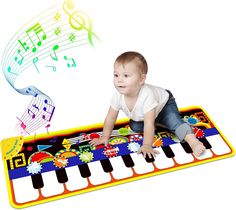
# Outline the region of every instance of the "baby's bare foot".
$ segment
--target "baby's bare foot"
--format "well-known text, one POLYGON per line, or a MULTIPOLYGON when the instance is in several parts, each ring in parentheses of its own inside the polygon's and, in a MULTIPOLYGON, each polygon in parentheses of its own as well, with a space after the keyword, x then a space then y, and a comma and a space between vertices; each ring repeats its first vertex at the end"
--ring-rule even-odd
POLYGON ((206 149, 202 142, 200 142, 200 141, 196 139, 197 140, 188 142, 194 154, 198 157, 202 155, 206 149))
POLYGON ((198 157, 203 154, 206 149, 202 142, 201 142, 196 138, 194 134, 190 134, 185 137, 185 141, 189 144, 194 154, 198 157))

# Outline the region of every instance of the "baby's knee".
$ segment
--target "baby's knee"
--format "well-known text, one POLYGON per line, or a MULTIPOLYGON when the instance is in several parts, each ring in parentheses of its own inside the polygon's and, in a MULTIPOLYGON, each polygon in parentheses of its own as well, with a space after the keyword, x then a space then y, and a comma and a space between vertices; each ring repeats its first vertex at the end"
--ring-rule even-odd
POLYGON ((144 122, 138 121, 140 122, 138 122, 131 120, 130 119, 130 124, 129 122, 130 127, 133 131, 138 133, 142 133, 144 128, 144 122))

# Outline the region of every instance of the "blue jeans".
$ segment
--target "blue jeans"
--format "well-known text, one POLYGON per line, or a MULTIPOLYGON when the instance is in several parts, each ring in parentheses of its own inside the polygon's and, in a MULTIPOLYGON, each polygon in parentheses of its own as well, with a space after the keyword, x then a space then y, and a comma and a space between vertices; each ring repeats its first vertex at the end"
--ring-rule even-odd
MULTIPOLYGON (((160 125, 166 127, 178 137, 180 141, 184 140, 185 136, 188 134, 192 134, 194 133, 191 127, 185 122, 184 122, 179 113, 177 105, 175 99, 170 91, 167 90, 170 96, 166 104, 155 120, 155 127, 160 126, 160 125)), ((136 121, 130 120, 130 126, 133 131, 142 133, 144 128, 144 122, 142 121, 136 121)))

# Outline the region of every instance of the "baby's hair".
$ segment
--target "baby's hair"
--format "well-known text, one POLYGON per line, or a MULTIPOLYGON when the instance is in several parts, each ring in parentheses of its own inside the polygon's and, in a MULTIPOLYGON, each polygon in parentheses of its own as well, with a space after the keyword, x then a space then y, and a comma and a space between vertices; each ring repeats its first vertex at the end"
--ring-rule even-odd
POLYGON ((123 53, 119 56, 117 58, 115 62, 115 64, 118 63, 118 64, 122 64, 123 66, 132 61, 134 61, 135 62, 137 66, 140 70, 142 74, 147 74, 148 70, 148 66, 145 58, 144 57, 144 56, 137 52, 132 51, 128 51, 128 52, 123 53))

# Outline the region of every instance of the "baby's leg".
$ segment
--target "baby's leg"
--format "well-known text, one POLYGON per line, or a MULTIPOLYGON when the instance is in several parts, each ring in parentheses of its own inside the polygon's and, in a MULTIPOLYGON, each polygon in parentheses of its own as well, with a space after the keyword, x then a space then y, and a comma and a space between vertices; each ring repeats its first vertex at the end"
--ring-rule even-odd
POLYGON ((130 123, 129 124, 131 129, 136 132, 139 133, 143 133, 144 127, 144 122, 142 121, 134 121, 130 119, 130 123))
POLYGON ((200 156, 206 149, 202 142, 201 142, 196 138, 194 134, 188 134, 185 136, 185 140, 190 146, 193 151, 193 152, 196 156, 200 156))
POLYGON ((156 122, 163 124, 170 130, 175 133, 179 140, 181 141, 185 140, 190 146, 196 156, 200 156, 205 150, 205 148, 203 144, 196 138, 194 133, 191 127, 185 122, 183 120, 179 113, 177 105, 175 101, 174 97, 171 97, 166 104, 156 120, 156 122))

